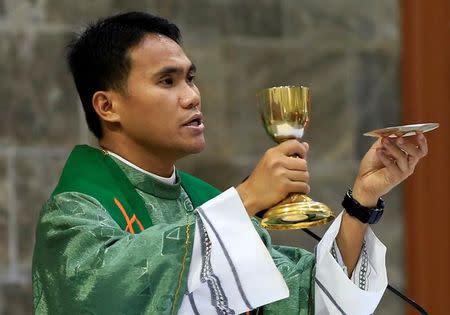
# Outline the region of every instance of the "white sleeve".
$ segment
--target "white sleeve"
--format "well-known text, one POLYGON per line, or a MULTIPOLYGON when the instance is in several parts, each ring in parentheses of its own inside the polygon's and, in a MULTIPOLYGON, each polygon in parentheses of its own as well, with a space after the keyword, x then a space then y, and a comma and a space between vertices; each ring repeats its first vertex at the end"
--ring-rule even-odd
POLYGON ((188 292, 183 298, 182 304, 178 314, 213 314, 218 312, 239 314, 269 303, 289 297, 289 290, 281 274, 278 270, 270 254, 255 229, 237 192, 233 187, 207 202, 197 209, 199 215, 196 226, 192 256, 188 278, 188 292))
POLYGON ((316 249, 315 315, 336 314, 353 314, 357 315, 372 314, 378 305, 387 286, 387 276, 385 262, 386 247, 380 241, 369 227, 365 236, 365 246, 361 256, 355 269, 359 272, 354 272, 350 280, 343 265, 338 263, 336 258, 331 253, 335 239, 340 227, 342 218, 342 212, 329 228, 316 249), (359 277, 361 273, 364 273, 364 279, 359 277))
MULTIPOLYGON (((354 284, 358 286, 360 289, 367 290, 372 279, 372 267, 369 263, 369 259, 367 251, 367 245, 365 240, 363 240, 360 256, 353 270, 353 272, 350 278, 354 284)), ((342 269, 344 273, 348 275, 347 267, 346 267, 341 254, 338 246, 336 240, 332 243, 331 254, 342 269)))

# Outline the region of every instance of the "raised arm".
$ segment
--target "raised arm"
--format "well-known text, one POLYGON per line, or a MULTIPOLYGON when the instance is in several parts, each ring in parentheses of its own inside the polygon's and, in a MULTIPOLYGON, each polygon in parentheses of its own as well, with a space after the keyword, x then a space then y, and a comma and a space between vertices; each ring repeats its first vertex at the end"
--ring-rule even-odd
MULTIPOLYGON (((353 188, 353 198, 365 207, 372 208, 377 205, 378 198, 384 195, 411 175, 420 159, 427 155, 428 149, 426 138, 423 134, 419 134, 413 137, 399 138, 385 138, 377 140, 372 146, 361 161, 359 172, 355 181, 353 188)), ((341 225, 336 240, 349 275, 351 275, 360 255, 363 239, 367 229, 368 224, 365 224, 356 218, 344 211, 341 225)))

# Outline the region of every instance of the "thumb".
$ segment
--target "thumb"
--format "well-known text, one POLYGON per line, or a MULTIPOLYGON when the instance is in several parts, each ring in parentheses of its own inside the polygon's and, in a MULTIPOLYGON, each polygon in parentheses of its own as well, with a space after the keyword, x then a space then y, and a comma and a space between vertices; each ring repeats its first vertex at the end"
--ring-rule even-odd
POLYGON ((304 144, 306 148, 306 152, 310 151, 309 150, 309 143, 305 142, 302 143, 304 144))
POLYGON ((303 158, 306 159, 309 151, 309 143, 305 142, 303 142, 303 146, 304 145, 306 150, 303 158))

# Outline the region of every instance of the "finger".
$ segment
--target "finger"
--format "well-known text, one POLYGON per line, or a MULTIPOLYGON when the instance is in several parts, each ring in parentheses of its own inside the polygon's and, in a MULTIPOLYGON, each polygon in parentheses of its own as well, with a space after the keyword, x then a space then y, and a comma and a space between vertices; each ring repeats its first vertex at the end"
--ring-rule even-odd
POLYGON ((290 193, 297 193, 308 194, 310 191, 310 187, 307 183, 298 181, 291 181, 287 183, 286 184, 286 188, 289 192, 290 193))
POLYGON ((298 158, 285 156, 282 159, 282 166, 289 170, 298 171, 307 171, 308 167, 308 164, 306 160, 302 158, 298 158))
POLYGON ((389 173, 390 173, 396 177, 400 178, 402 176, 402 172, 396 163, 392 158, 390 158, 388 154, 384 148, 378 148, 376 151, 379 158, 382 164, 385 166, 389 173))
POLYGON ((382 142, 384 138, 377 138, 377 139, 372 145, 370 149, 372 150, 376 150, 376 149, 381 147, 382 146, 382 142))
POLYGON ((282 142, 277 148, 281 151, 280 152, 283 154, 289 156, 294 156, 296 155, 301 157, 305 157, 308 150, 307 151, 307 146, 303 143, 301 143, 294 139, 293 139, 282 142))
POLYGON ((408 163, 410 171, 411 174, 414 170, 420 159, 421 158, 410 156, 412 155, 408 155, 408 163))
POLYGON ((415 137, 417 137, 418 145, 420 152, 421 150, 422 156, 422 157, 426 156, 428 153, 428 146, 426 137, 422 134, 424 133, 420 133, 415 137))
POLYGON ((299 182, 309 183, 309 172, 305 171, 287 171, 286 174, 287 178, 292 181, 299 182))
POLYGON ((396 142, 399 148, 407 154, 407 160, 408 168, 410 172, 413 172, 419 160, 424 156, 422 152, 417 144, 418 142, 416 138, 415 140, 417 141, 412 141, 412 140, 401 137, 396 140, 396 142))
POLYGON ((420 158, 423 157, 423 153, 419 146, 412 142, 407 140, 402 137, 403 138, 398 138, 396 142, 397 142, 398 147, 412 157, 416 158, 420 158))
POLYGON ((384 140, 383 138, 383 145, 384 153, 387 153, 392 156, 395 161, 395 163, 402 172, 409 172, 408 154, 396 145, 395 140, 393 140, 385 138, 384 140))
POLYGON ((418 133, 415 137, 415 139, 417 143, 418 144, 416 148, 417 148, 419 152, 418 155, 409 160, 411 170, 413 171, 415 168, 420 159, 424 157, 428 154, 428 146, 426 138, 423 134, 424 133, 418 133))
POLYGON ((305 142, 303 142, 303 143, 306 148, 306 152, 304 157, 302 158, 306 159, 307 157, 307 155, 309 151, 309 143, 305 142))

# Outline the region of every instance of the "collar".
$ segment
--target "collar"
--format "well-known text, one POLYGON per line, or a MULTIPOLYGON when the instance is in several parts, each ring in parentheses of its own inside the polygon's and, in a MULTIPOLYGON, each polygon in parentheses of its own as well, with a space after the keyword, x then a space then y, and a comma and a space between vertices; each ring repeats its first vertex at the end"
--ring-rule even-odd
POLYGON ((132 184, 138 189, 146 193, 165 199, 176 199, 180 196, 181 190, 181 182, 176 173, 175 166, 171 176, 172 177, 162 177, 147 171, 137 166, 114 152, 106 151, 122 170, 126 175, 132 184))

